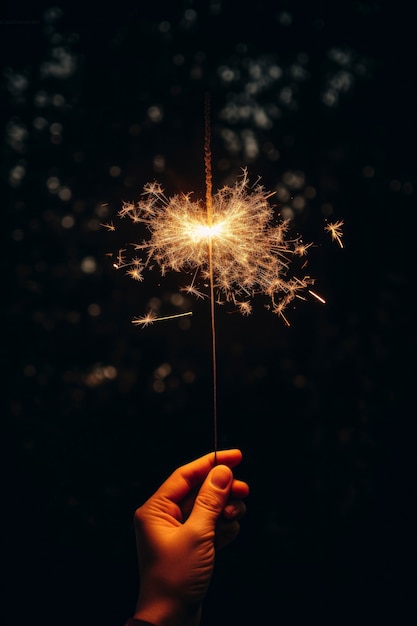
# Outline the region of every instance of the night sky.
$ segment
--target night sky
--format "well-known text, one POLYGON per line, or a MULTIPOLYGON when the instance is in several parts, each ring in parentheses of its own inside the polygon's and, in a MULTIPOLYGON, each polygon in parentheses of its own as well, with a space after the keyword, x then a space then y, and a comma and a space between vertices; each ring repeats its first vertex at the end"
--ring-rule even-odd
POLYGON ((204 607, 202 626, 412 624, 416 616, 410 602, 415 589, 415 370, 416 336, 414 315, 416 170, 416 50, 411 11, 392 1, 313 2, 155 1, 92 7, 66 2, 11 3, 0 13, 2 130, 1 155, 3 261, 2 422, 2 589, 0 620, 4 626, 33 625, 121 626, 134 610, 137 588, 133 512, 174 468, 213 449, 210 313, 208 299, 195 299, 181 291, 191 276, 151 271, 140 284, 113 267, 119 251, 147 235, 140 228, 116 217, 124 201, 138 201, 146 183, 158 180, 169 196, 183 192, 204 199, 204 97, 210 94, 213 189, 234 184, 246 166, 251 180, 274 192, 275 214, 293 218, 293 230, 309 243, 308 270, 326 304, 310 298, 286 309, 289 327, 255 296, 253 315, 244 318, 232 305, 217 306, 219 447, 240 447, 245 459, 236 474, 252 487, 238 540, 217 558, 214 577, 204 607), (130 322, 152 308, 164 316, 192 310, 193 315, 139 328, 130 322), (325 231, 326 224, 343 219, 343 250, 325 231), (115 233, 101 225, 115 223, 115 233))

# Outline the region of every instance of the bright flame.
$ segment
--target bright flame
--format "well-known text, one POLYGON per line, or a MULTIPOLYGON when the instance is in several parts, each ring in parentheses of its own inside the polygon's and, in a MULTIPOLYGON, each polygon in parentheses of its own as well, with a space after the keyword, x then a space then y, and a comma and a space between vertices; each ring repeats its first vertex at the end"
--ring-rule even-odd
POLYGON ((202 240, 206 241, 218 237, 222 235, 225 227, 225 222, 219 222, 211 226, 198 223, 190 228, 190 236, 196 244, 202 240))
POLYGON ((120 217, 130 217, 134 223, 144 223, 151 236, 144 241, 133 245, 135 250, 145 252, 144 258, 136 257, 128 262, 124 256, 125 249, 119 252, 118 267, 126 267, 129 275, 137 280, 141 280, 144 269, 158 265, 163 276, 169 270, 193 274, 192 283, 182 289, 202 297, 201 288, 195 288, 200 277, 204 284, 211 282, 216 303, 233 302, 242 314, 247 315, 251 312, 250 300, 256 294, 266 295, 270 302, 268 307, 288 323, 283 314, 285 308, 315 281, 309 276, 297 277, 288 276, 291 258, 304 256, 311 244, 303 244, 299 238, 290 239, 287 235, 289 220, 275 220, 274 211, 268 200, 272 194, 265 191, 261 185, 249 186, 247 171, 243 170, 243 175, 233 187, 225 186, 210 198, 210 217, 205 203, 192 200, 190 194, 182 194, 167 198, 158 183, 147 184, 142 199, 137 203, 125 203, 119 213, 120 217))

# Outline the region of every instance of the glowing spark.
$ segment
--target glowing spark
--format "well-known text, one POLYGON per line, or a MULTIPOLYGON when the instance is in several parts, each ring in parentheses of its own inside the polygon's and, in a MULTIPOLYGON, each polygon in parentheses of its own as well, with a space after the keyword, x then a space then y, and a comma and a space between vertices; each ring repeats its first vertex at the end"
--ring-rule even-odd
POLYGON ((133 267, 125 273, 135 280, 142 282, 144 279, 141 269, 137 267, 133 267))
MULTIPOLYGON (((109 222, 111 223, 101 223, 100 225, 109 230, 114 232, 116 229, 113 223, 114 222, 109 222)), ((101 205, 104 206, 106 205, 101 205)))
POLYGON ((319 301, 323 304, 327 303, 326 302, 320 295, 311 290, 308 290, 309 293, 319 301))
POLYGON ((168 320, 187 316, 192 315, 192 312, 188 312, 167 316, 161 317, 157 317, 153 312, 149 312, 148 314, 142 317, 132 319, 132 323, 135 325, 139 325, 145 327, 152 324, 157 321, 168 320))
POLYGON ((267 201, 271 195, 258 183, 254 186, 250 186, 246 169, 233 187, 225 186, 211 197, 210 215, 207 210, 207 203, 193 200, 191 194, 182 194, 168 198, 159 184, 153 183, 146 185, 141 200, 136 203, 125 203, 119 213, 120 218, 129 217, 133 222, 145 224, 149 234, 148 238, 140 243, 133 244, 135 250, 144 252, 143 258, 136 258, 128 263, 125 258, 125 250, 119 250, 117 268, 129 266, 128 274, 137 280, 143 280, 142 272, 155 264, 159 266, 162 276, 168 271, 189 273, 196 272, 192 284, 182 290, 201 298, 204 294, 199 286, 194 285, 195 278, 210 283, 210 274, 212 273, 215 302, 232 302, 243 315, 250 315, 252 308, 248 300, 259 293, 270 299, 272 311, 284 319, 283 311, 302 290, 315 281, 309 277, 288 278, 291 257, 306 255, 311 244, 303 244, 299 238, 288 239, 289 220, 275 220, 273 207, 267 201))
POLYGON ((344 226, 344 222, 345 221, 341 220, 333 223, 329 223, 325 228, 325 230, 331 234, 331 236, 332 240, 336 240, 340 247, 343 248, 342 235, 343 237, 342 228, 343 224, 344 226))

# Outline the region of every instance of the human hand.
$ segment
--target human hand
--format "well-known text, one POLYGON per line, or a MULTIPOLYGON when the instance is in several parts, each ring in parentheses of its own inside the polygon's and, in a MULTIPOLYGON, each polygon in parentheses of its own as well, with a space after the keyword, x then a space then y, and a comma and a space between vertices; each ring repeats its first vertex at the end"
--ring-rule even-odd
POLYGON ((239 519, 244 515, 246 508, 242 500, 249 492, 248 485, 244 482, 234 479, 231 469, 241 461, 242 455, 238 449, 220 451, 208 454, 177 469, 145 503, 135 513, 135 526, 140 577, 140 593, 134 617, 158 626, 196 626, 200 620, 201 604, 210 581, 214 565, 215 551, 231 542, 239 532, 239 519))

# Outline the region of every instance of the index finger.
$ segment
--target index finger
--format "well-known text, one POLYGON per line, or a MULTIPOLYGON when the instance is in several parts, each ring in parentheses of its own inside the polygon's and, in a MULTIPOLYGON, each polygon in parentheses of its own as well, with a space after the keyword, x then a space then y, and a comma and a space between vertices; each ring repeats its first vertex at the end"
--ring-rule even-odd
POLYGON ((181 502, 191 490, 202 482, 215 464, 222 464, 232 468, 239 464, 242 458, 242 454, 240 450, 236 449, 230 449, 209 453, 199 458, 176 469, 166 481, 160 486, 155 495, 163 496, 176 503, 181 502))

